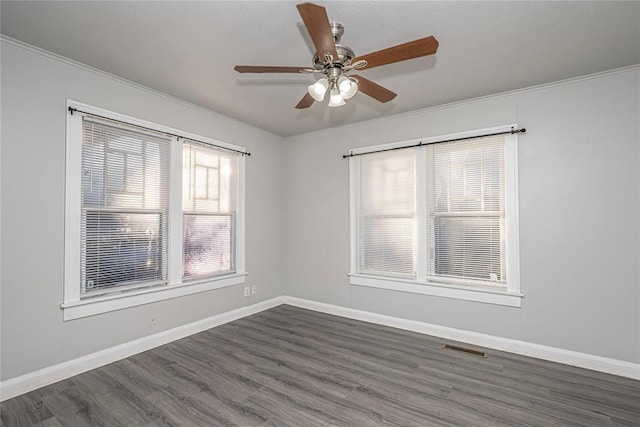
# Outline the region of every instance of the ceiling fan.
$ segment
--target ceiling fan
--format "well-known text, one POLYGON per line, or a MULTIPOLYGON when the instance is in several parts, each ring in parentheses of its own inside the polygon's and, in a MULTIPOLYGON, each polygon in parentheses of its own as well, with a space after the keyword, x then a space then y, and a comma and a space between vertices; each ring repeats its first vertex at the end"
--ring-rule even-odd
POLYGON ((316 49, 312 62, 313 67, 271 66, 250 66, 238 65, 233 68, 240 73, 310 73, 323 75, 317 81, 308 87, 308 92, 294 108, 301 109, 309 108, 315 101, 322 102, 325 96, 329 91, 329 107, 337 107, 345 104, 345 100, 352 97, 359 91, 381 102, 388 102, 395 98, 397 94, 361 76, 350 74, 353 70, 362 70, 434 54, 437 50, 439 43, 433 36, 423 38, 357 57, 350 47, 339 43, 345 30, 341 24, 329 21, 325 8, 311 3, 301 3, 297 8, 316 49))

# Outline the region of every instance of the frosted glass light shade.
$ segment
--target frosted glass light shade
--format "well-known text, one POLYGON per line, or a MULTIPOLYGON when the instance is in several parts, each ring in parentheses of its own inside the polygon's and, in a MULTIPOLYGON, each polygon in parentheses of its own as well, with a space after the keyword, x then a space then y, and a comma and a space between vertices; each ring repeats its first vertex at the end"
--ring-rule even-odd
POLYGON ((352 98, 357 92, 358 88, 357 83, 344 75, 339 78, 337 82, 342 98, 346 100, 352 98))
POLYGON ((331 107, 336 107, 345 105, 345 101, 338 88, 332 88, 330 92, 330 98, 328 106, 331 107))
POLYGON ((329 81, 325 78, 321 78, 314 83, 308 87, 308 92, 315 100, 319 102, 323 101, 326 92, 329 86, 329 81))

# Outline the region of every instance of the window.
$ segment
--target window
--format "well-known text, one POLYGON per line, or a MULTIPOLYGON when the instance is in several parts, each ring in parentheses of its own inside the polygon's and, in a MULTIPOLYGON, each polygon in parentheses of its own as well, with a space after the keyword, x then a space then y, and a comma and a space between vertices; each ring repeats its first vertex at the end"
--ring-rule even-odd
POLYGON ((237 192, 232 190, 237 187, 238 155, 208 147, 192 141, 185 143, 183 149, 183 245, 184 252, 183 265, 183 277, 190 278, 227 273, 235 271, 235 221, 237 201, 237 192))
POLYGON ((396 151, 377 153, 357 158, 359 162, 360 174, 358 206, 358 272, 376 275, 385 275, 401 277, 416 278, 415 263, 416 206, 415 199, 415 159, 412 149, 405 149, 396 151))
POLYGON ((194 136, 177 137, 174 130, 77 103, 69 102, 80 111, 68 115, 67 132, 66 232, 65 241, 65 300, 63 305, 65 321, 71 319, 244 282, 243 247, 243 175, 244 161, 241 148, 194 136))
POLYGON ((124 129, 86 117, 82 121, 81 271, 80 292, 81 297, 102 294, 114 289, 145 287, 167 282, 167 274, 167 239, 169 160, 170 138, 154 136, 129 129, 124 129))
POLYGON ((427 203, 428 275, 435 280, 492 285, 503 288, 506 284, 505 221, 504 136, 493 136, 464 141, 429 145, 425 147, 427 176, 426 185, 427 203))
POLYGON ((514 134, 473 137, 479 134, 496 133, 511 129, 507 127, 431 139, 419 147, 412 142, 353 150, 351 160, 352 259, 351 284, 361 285, 515 306, 520 306, 518 255, 516 138, 514 134), (462 139, 457 141, 436 143, 445 140, 462 139))

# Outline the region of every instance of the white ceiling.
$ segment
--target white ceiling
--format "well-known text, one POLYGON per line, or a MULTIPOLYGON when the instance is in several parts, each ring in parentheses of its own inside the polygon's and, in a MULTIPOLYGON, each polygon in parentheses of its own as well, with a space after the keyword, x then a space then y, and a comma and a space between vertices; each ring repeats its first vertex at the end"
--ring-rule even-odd
POLYGON ((360 72, 366 77, 397 93, 396 99, 384 105, 360 93, 340 108, 328 108, 325 101, 303 111, 293 109, 314 78, 310 75, 238 74, 232 69, 236 65, 275 65, 310 66, 313 47, 293 1, 166 1, 150 2, 128 1, 94 1, 72 2, 50 1, 1 1, 1 32, 6 35, 278 134, 286 136, 559 80, 640 63, 640 2, 569 2, 350 1, 316 1, 326 8, 330 20, 341 22, 346 29, 342 41, 360 55, 434 34, 440 43, 438 54, 360 72))

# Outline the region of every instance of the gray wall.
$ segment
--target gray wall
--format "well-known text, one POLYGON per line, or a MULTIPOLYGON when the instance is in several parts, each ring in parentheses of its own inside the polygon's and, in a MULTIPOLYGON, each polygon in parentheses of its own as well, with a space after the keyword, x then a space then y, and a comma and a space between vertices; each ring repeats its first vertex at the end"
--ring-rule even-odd
POLYGON ((2 90, 1 205, 2 209, 1 242, 2 263, 1 276, 1 380, 7 379, 155 333, 202 319, 246 305, 282 295, 282 179, 283 143, 280 137, 135 86, 2 41, 2 90), (247 159, 246 224, 246 250, 247 285, 258 285, 258 294, 245 299, 240 285, 66 322, 62 321, 64 248, 65 109, 67 97, 72 99, 197 134, 246 147, 253 154, 247 159))
POLYGON ((321 302, 640 363, 640 249, 639 102, 640 70, 636 69, 427 110, 283 139, 277 136, 67 62, 2 41, 1 228, 1 376, 4 380, 223 312, 284 294, 321 302), (247 161, 247 285, 258 284, 258 296, 243 298, 241 285, 66 322, 59 307, 63 297, 65 103, 68 98, 242 146, 253 153, 247 161), (524 297, 521 309, 348 285, 349 252, 348 166, 341 156, 350 148, 483 128, 517 122, 529 130, 520 140, 521 280, 524 297))
POLYGON ((416 112, 409 114, 286 138, 285 156, 285 273, 288 295, 393 316, 582 352, 636 363, 640 363, 639 196, 639 103, 640 69, 629 70, 416 112), (521 273, 522 307, 516 308, 348 285, 349 254, 348 163, 341 158, 350 148, 485 128, 515 122, 528 129, 519 142, 519 172, 521 273))

